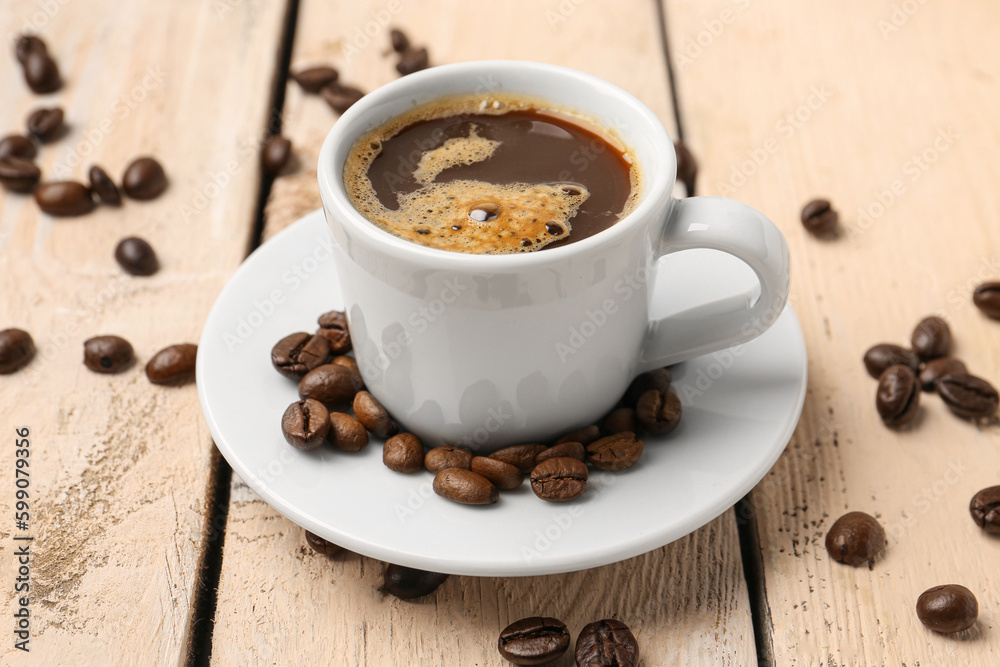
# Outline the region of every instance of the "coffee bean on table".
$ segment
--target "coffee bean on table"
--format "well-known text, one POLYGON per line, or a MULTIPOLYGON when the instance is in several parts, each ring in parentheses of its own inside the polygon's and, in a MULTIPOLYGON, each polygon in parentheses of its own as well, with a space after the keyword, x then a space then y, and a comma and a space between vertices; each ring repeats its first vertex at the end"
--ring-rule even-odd
POLYGON ((197 351, 198 347, 194 344, 184 343, 169 346, 156 353, 148 362, 145 369, 146 375, 150 382, 161 385, 180 385, 195 379, 195 375, 197 351))
POLYGON ((388 438, 399 432, 399 427, 379 401, 372 394, 362 389, 355 396, 353 403, 353 408, 356 418, 375 436, 381 438, 388 438))
POLYGON ((579 443, 585 445, 589 444, 601 436, 600 429, 598 425, 588 425, 588 426, 576 429, 562 436, 555 441, 555 445, 571 442, 579 443))
POLYGON ((672 392, 663 392, 656 390, 651 390, 643 394, 636 407, 636 417, 639 424, 647 433, 657 436, 669 434, 676 428, 682 418, 682 405, 678 396, 672 392))
POLYGON ((126 195, 136 200, 149 200, 157 197, 165 191, 168 184, 168 180, 162 166, 155 158, 144 156, 133 160, 126 169, 122 178, 122 187, 126 195))
POLYGON ((415 473, 423 468, 425 454, 423 446, 418 437, 411 433, 401 433, 388 438, 383 447, 383 463, 389 468, 397 472, 409 474, 415 473))
POLYGON ((74 181, 53 181, 39 184, 35 190, 34 197, 41 210, 51 215, 58 216, 75 216, 87 214, 93 210, 94 204, 89 188, 82 184, 74 181))
POLYGON ((319 316, 317 320, 319 327, 316 334, 325 337, 330 344, 331 352, 335 355, 343 355, 352 350, 352 345, 346 313, 342 311, 330 311, 319 316))
POLYGON ((584 445, 578 442, 564 442, 545 449, 538 454, 535 459, 535 465, 552 458, 566 457, 573 458, 582 461, 586 461, 586 451, 584 445))
POLYGON ((367 430, 357 419, 345 413, 333 412, 330 416, 330 428, 327 438, 336 448, 342 451, 353 452, 362 451, 368 444, 369 440, 367 430))
POLYGON ((364 383, 363 377, 361 376, 360 369, 356 361, 353 357, 344 355, 337 355, 329 363, 340 365, 346 367, 354 373, 359 384, 363 387, 364 383))
POLYGON ((986 380, 970 374, 958 372, 944 376, 939 379, 936 388, 938 394, 953 413, 962 417, 975 419, 991 417, 997 413, 1000 396, 994 386, 986 380))
POLYGON ((884 371, 891 366, 899 364, 906 366, 915 372, 919 369, 920 360, 916 353, 912 351, 897 345, 884 343, 873 346, 865 353, 863 361, 868 372, 874 379, 879 379, 884 371))
POLYGON ((936 316, 931 316, 925 318, 918 323, 911 335, 911 347, 921 360, 926 361, 946 355, 950 349, 952 337, 949 326, 945 320, 936 316))
POLYGON ((351 405, 354 398, 360 389, 360 385, 352 371, 344 366, 333 364, 327 364, 314 368, 301 378, 298 389, 300 398, 313 398, 323 403, 328 407, 351 405))
POLYGON ((342 114, 355 103, 361 99, 364 95, 362 91, 353 87, 340 85, 339 83, 333 83, 324 87, 319 93, 332 109, 342 114))
POLYGON ((327 66, 314 66, 293 72, 290 76, 304 90, 310 93, 318 93, 324 87, 337 81, 340 73, 335 68, 327 66))
POLYGON ((9 328, 0 331, 0 374, 11 374, 28 364, 35 355, 36 349, 32 338, 28 332, 15 328, 9 328))
POLYGON ((313 399, 305 399, 294 402, 288 406, 283 415, 281 423, 283 436, 288 443, 301 450, 308 451, 314 450, 322 445, 331 428, 330 414, 323 404, 313 399))
POLYGON ((425 69, 429 66, 429 56, 427 48, 408 48, 402 53, 399 61, 396 66, 398 73, 403 76, 425 69))
POLYGON ((671 372, 665 368, 659 368, 636 376, 628 387, 622 400, 623 404, 629 407, 635 407, 643 394, 650 390, 654 389, 663 392, 669 391, 672 380, 671 372))
POLYGON ((825 199, 814 199, 806 204, 803 208, 800 215, 801 222, 808 232, 818 236, 829 234, 837 227, 839 218, 838 214, 832 207, 829 201, 825 199))
POLYGON ((462 447, 448 446, 440 446, 429 449, 424 458, 424 465, 427 470, 433 473, 450 468, 455 468, 470 469, 472 457, 471 450, 462 447))
POLYGON ((43 94, 54 92, 60 88, 62 84, 59 68, 55 60, 45 51, 35 49, 29 51, 23 63, 23 70, 25 81, 34 93, 43 94))
POLYGON ((100 166, 92 165, 87 173, 91 191, 103 204, 114 206, 120 206, 122 201, 120 192, 115 184, 108 174, 100 167, 100 166))
POLYGON ((262 149, 261 158, 263 168, 269 174, 273 176, 277 176, 287 164, 291 155, 292 144, 290 140, 285 137, 278 135, 268 138, 262 149))
POLYGON ((585 626, 578 637, 575 648, 575 659, 578 667, 634 667, 638 664, 639 648, 635 637, 624 623, 613 619, 604 619, 585 626))
POLYGON ((698 172, 698 163, 691 151, 684 142, 678 140, 674 142, 674 146, 677 160, 677 179, 683 183, 685 187, 686 194, 689 198, 696 194, 696 180, 698 172))
POLYGON ((855 566, 870 562, 883 550, 886 544, 886 535, 879 522, 873 517, 863 512, 853 511, 842 516, 834 522, 826 536, 825 542, 826 550, 835 561, 855 566))
POLYGON ((559 457, 546 460, 534 467, 530 474, 531 488, 539 498, 551 502, 560 502, 572 500, 579 497, 586 491, 589 474, 587 467, 584 463, 576 459, 567 457, 559 457))
POLYGON ((123 270, 132 275, 139 276, 149 276, 155 274, 159 268, 159 263, 155 252, 148 242, 138 237, 128 237, 123 239, 117 244, 114 255, 117 262, 123 270))
POLYGON ((496 504, 500 497, 497 489, 486 477, 467 469, 450 467, 441 470, 436 474, 433 483, 433 489, 437 495, 461 504, 480 505, 496 504))
POLYGON ((976 623, 979 608, 975 595, 966 587, 956 584, 950 584, 932 587, 919 596, 916 606, 916 611, 919 619, 928 628, 939 633, 954 633, 968 629, 976 623))
POLYGON ((995 319, 1000 319, 1000 282, 985 282, 976 287, 973 293, 973 302, 979 310, 988 316, 995 319))
POLYGON ((987 533, 993 535, 1000 535, 1000 486, 992 486, 981 490, 974 495, 970 503, 969 510, 975 523, 987 533))
POLYGON ((29 35, 25 34, 18 37, 15 43, 15 53, 17 61, 23 66, 31 52, 39 52, 43 54, 48 54, 47 46, 43 40, 35 35, 29 35))
POLYGON ((921 388, 912 369, 902 365, 895 365, 887 369, 880 377, 876 397, 876 408, 884 424, 891 427, 896 427, 904 425, 915 419, 919 409, 921 388))
POLYGON ((625 432, 602 438, 588 445, 586 449, 589 462, 596 467, 608 471, 619 471, 630 467, 638 461, 643 451, 643 442, 630 432, 625 432))
POLYGON ((41 177, 41 171, 34 163, 27 159, 12 156, 0 159, 0 183, 10 191, 24 193, 32 192, 37 186, 41 177))
POLYGON ((638 423, 635 412, 632 408, 624 407, 612 411, 605 419, 602 423, 600 429, 603 436, 612 435, 616 433, 630 431, 635 433, 638 429, 638 423))
POLYGON ((446 581, 449 575, 426 571, 393 564, 388 564, 385 570, 383 585, 380 590, 390 594, 400 599, 407 600, 423 597, 433 592, 446 581))
POLYGON ((287 336, 276 343, 271 352, 271 360, 274 367, 279 373, 286 377, 297 380, 316 368, 327 363, 330 356, 329 343, 325 338, 303 332, 297 332, 287 336))
POLYGON ((64 113, 62 109, 58 107, 51 108, 41 108, 36 110, 29 115, 26 122, 26 126, 29 133, 44 142, 54 138, 57 134, 62 126, 64 118, 64 113))
POLYGON ((920 372, 919 376, 919 380, 924 391, 935 391, 938 380, 945 375, 960 373, 966 373, 967 369, 964 363, 959 359, 952 357, 941 357, 928 361, 920 372))
POLYGON ((309 531, 305 531, 305 537, 307 545, 318 553, 329 556, 333 556, 342 553, 345 549, 334 543, 330 542, 319 536, 309 531))
POLYGON ((27 137, 17 134, 12 134, 0 139, 0 160, 10 157, 15 157, 27 160, 33 160, 37 155, 37 149, 33 141, 27 137))
POLYGON ((521 444, 506 447, 496 450, 488 456, 514 466, 522 473, 527 474, 536 466, 536 457, 547 448, 541 444, 521 444))
POLYGON ((103 335, 88 339, 84 344, 84 365, 94 372, 111 374, 123 372, 133 365, 135 360, 133 347, 126 339, 113 335, 103 335))
POLYGON ((392 29, 390 32, 390 38, 392 47, 395 52, 400 53, 406 51, 409 47, 409 40, 405 33, 398 29, 392 29))
POLYGON ((518 488, 523 483, 524 475, 514 466, 499 460, 483 456, 476 456, 471 459, 470 470, 486 478, 500 490, 510 490, 518 488))
POLYGON ((539 665, 551 662, 565 653, 569 646, 570 638, 565 623, 555 618, 531 617, 513 622, 501 631, 498 641, 498 651, 503 658, 516 665, 539 665))

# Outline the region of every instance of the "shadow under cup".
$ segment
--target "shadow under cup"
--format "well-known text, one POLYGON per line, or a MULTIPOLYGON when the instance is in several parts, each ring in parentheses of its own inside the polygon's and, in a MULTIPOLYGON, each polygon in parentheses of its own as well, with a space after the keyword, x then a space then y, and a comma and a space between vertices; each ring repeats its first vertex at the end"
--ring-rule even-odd
POLYGON ((460 444, 484 453, 509 444, 547 441, 575 428, 598 422, 617 403, 631 379, 645 368, 640 360, 649 330, 649 302, 660 242, 669 212, 676 165, 672 143, 659 119, 636 98, 603 80, 566 68, 519 61, 487 61, 441 66, 406 76, 369 94, 343 114, 326 139, 319 158, 318 174, 325 215, 334 239, 334 256, 357 359, 367 386, 405 430, 417 434, 427 445, 460 444), (355 139, 421 104, 456 95, 497 93, 550 101, 554 107, 584 114, 610 135, 618 138, 638 160, 641 177, 639 202, 628 216, 600 233, 560 247, 513 255, 474 255, 428 248, 393 236, 367 220, 351 206, 341 173, 355 139))

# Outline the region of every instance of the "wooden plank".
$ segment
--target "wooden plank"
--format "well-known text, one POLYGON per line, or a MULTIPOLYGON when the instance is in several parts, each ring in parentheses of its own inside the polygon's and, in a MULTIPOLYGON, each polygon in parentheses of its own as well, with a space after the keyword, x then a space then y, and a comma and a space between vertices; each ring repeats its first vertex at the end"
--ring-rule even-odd
MULTIPOLYGON (((171 187, 155 202, 126 201, 122 209, 102 208, 83 218, 59 220, 40 214, 32 198, 0 191, 0 327, 19 326, 32 332, 40 352, 30 366, 0 382, 0 421, 8 444, 15 426, 31 428, 31 506, 30 657, 34 664, 169 664, 183 661, 204 523, 207 477, 212 446, 193 385, 177 388, 152 386, 144 377, 143 365, 161 346, 198 339, 207 312, 225 281, 244 257, 253 223, 259 177, 256 146, 266 118, 285 12, 284 3, 236 2, 27 3, 4 0, 0 12, 4 35, 33 28, 47 40, 67 83, 58 93, 41 97, 30 94, 6 45, 0 77, 5 102, 0 108, 0 129, 18 131, 31 108, 59 103, 65 110, 70 131, 58 142, 42 147, 38 162, 46 178, 84 179, 91 163, 101 163, 117 181, 129 159, 145 153, 159 157, 169 175, 171 187), (97 375, 81 365, 83 340, 105 332, 122 335, 134 344, 139 362, 123 375, 97 375), (161 259, 162 270, 151 278, 135 278, 122 274, 112 258, 117 239, 135 233, 151 241, 161 259)), ((10 620, 15 610, 15 541, 13 476, 14 449, 3 455, 9 486, 0 496, 1 614, 10 620)), ((0 657, 3 664, 20 662, 8 622, 0 657)))
POLYGON ((992 3, 966 3, 960 11, 941 3, 847 1, 835 4, 786 0, 668 0, 667 23, 687 138, 701 160, 703 193, 732 195, 768 213, 787 234, 792 252, 792 299, 804 328, 810 359, 810 385, 804 415, 788 451, 751 496, 759 524, 767 612, 771 617, 774 660, 777 665, 996 665, 1000 656, 996 571, 1000 542, 983 536, 967 515, 968 500, 979 488, 1000 483, 1000 435, 994 425, 980 428, 951 416, 937 397, 924 394, 921 420, 914 428, 896 432, 883 427, 874 408, 875 385, 860 361, 866 348, 883 340, 907 344, 912 327, 925 315, 939 312, 951 322, 958 354, 978 374, 1000 382, 997 323, 983 318, 971 304, 971 288, 981 280, 1000 276, 1000 205, 993 193, 1000 174, 1000 151, 993 109, 999 96, 1000 64, 983 30, 1000 22, 1000 8, 992 3), (871 570, 834 564, 823 549, 830 523, 850 509, 878 515, 890 536, 887 553, 871 570), (977 629, 957 638, 931 633, 920 624, 913 609, 919 593, 935 584, 966 584, 978 597, 981 613, 977 629), (796 220, 802 204, 815 195, 829 196, 841 212, 844 233, 836 240, 812 239, 796 220))
MULTIPOLYGON (((337 665, 435 664, 490 665, 503 663, 496 650, 496 636, 507 623, 527 615, 552 614, 565 620, 576 634, 589 621, 612 614, 627 620, 636 632, 647 664, 754 665, 755 651, 735 524, 731 512, 677 543, 620 564, 567 575, 523 578, 451 578, 431 599, 415 605, 379 595, 382 563, 355 555, 329 559, 312 553, 304 543, 301 530, 277 513, 234 478, 213 642, 213 664, 282 664, 321 660, 337 665)), ((394 78, 393 59, 387 56, 388 30, 379 30, 371 43, 349 57, 344 51, 382 9, 391 13, 391 24, 405 29, 416 43, 428 45, 434 64, 489 58, 520 58, 567 65, 600 75, 639 95, 671 129, 673 118, 654 4, 646 1, 545 4, 518 0, 485 17, 481 5, 450 0, 384 5, 373 0, 346 5, 307 0, 301 4, 291 66, 331 63, 340 68, 342 80, 369 90, 394 78)), ((266 231, 272 234, 320 205, 314 165, 320 144, 336 117, 319 98, 304 95, 291 83, 283 112, 286 134, 295 144, 301 166, 276 182, 267 208, 266 231)))

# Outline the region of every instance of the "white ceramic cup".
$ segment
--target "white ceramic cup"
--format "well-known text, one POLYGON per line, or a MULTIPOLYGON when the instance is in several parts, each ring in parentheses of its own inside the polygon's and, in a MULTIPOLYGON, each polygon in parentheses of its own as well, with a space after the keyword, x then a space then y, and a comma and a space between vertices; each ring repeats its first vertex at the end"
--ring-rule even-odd
MULTIPOLYGON (((672 142, 658 118, 634 96, 603 80, 567 68, 521 61, 481 61, 436 67, 405 76, 365 96, 344 113, 327 136, 319 156, 318 179, 326 218, 334 238, 334 255, 356 355, 367 388, 402 425, 429 444, 463 444, 481 452, 516 443, 541 442, 574 428, 596 422, 613 407, 636 374, 749 341, 764 332, 783 310, 788 292, 788 249, 782 233, 758 211, 732 200, 716 197, 672 198, 677 162, 672 142), (550 101, 555 107, 578 111, 616 135, 637 158, 642 176, 641 199, 632 212, 607 230, 561 247, 514 255, 465 254, 421 246, 389 234, 365 219, 351 204, 342 177, 346 156, 357 138, 418 105, 456 94, 514 93, 550 101), (650 301, 660 256, 691 248, 710 248, 730 253, 752 267, 760 283, 759 296, 743 294, 662 319, 650 320, 650 301)), ((683 290, 700 279, 695 275, 659 289, 683 290)))

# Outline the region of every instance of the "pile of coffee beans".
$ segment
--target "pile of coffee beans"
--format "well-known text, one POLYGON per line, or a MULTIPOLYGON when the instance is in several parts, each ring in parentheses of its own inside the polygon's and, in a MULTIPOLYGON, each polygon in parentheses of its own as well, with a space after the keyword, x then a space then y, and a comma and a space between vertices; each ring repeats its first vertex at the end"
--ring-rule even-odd
POLYGON ((330 66, 323 65, 309 67, 292 72, 290 76, 306 93, 319 94, 331 108, 340 113, 344 112, 364 96, 364 92, 353 86, 345 85, 339 81, 339 71, 330 66))
MULTIPOLYGON (((558 619, 547 617, 530 617, 513 622, 501 631, 497 645, 500 655, 514 665, 538 665, 550 663, 563 655, 569 647, 570 637, 566 624, 558 619)), ((602 619, 585 626, 578 636, 575 647, 575 664, 579 667, 636 667, 639 659, 639 646, 633 634, 625 624, 615 619, 602 619)))
POLYGON ((412 45, 407 35, 401 29, 392 29, 390 33, 390 39, 392 50, 400 57, 395 67, 398 73, 403 76, 425 69, 429 67, 429 57, 428 50, 424 47, 416 47, 412 45))

